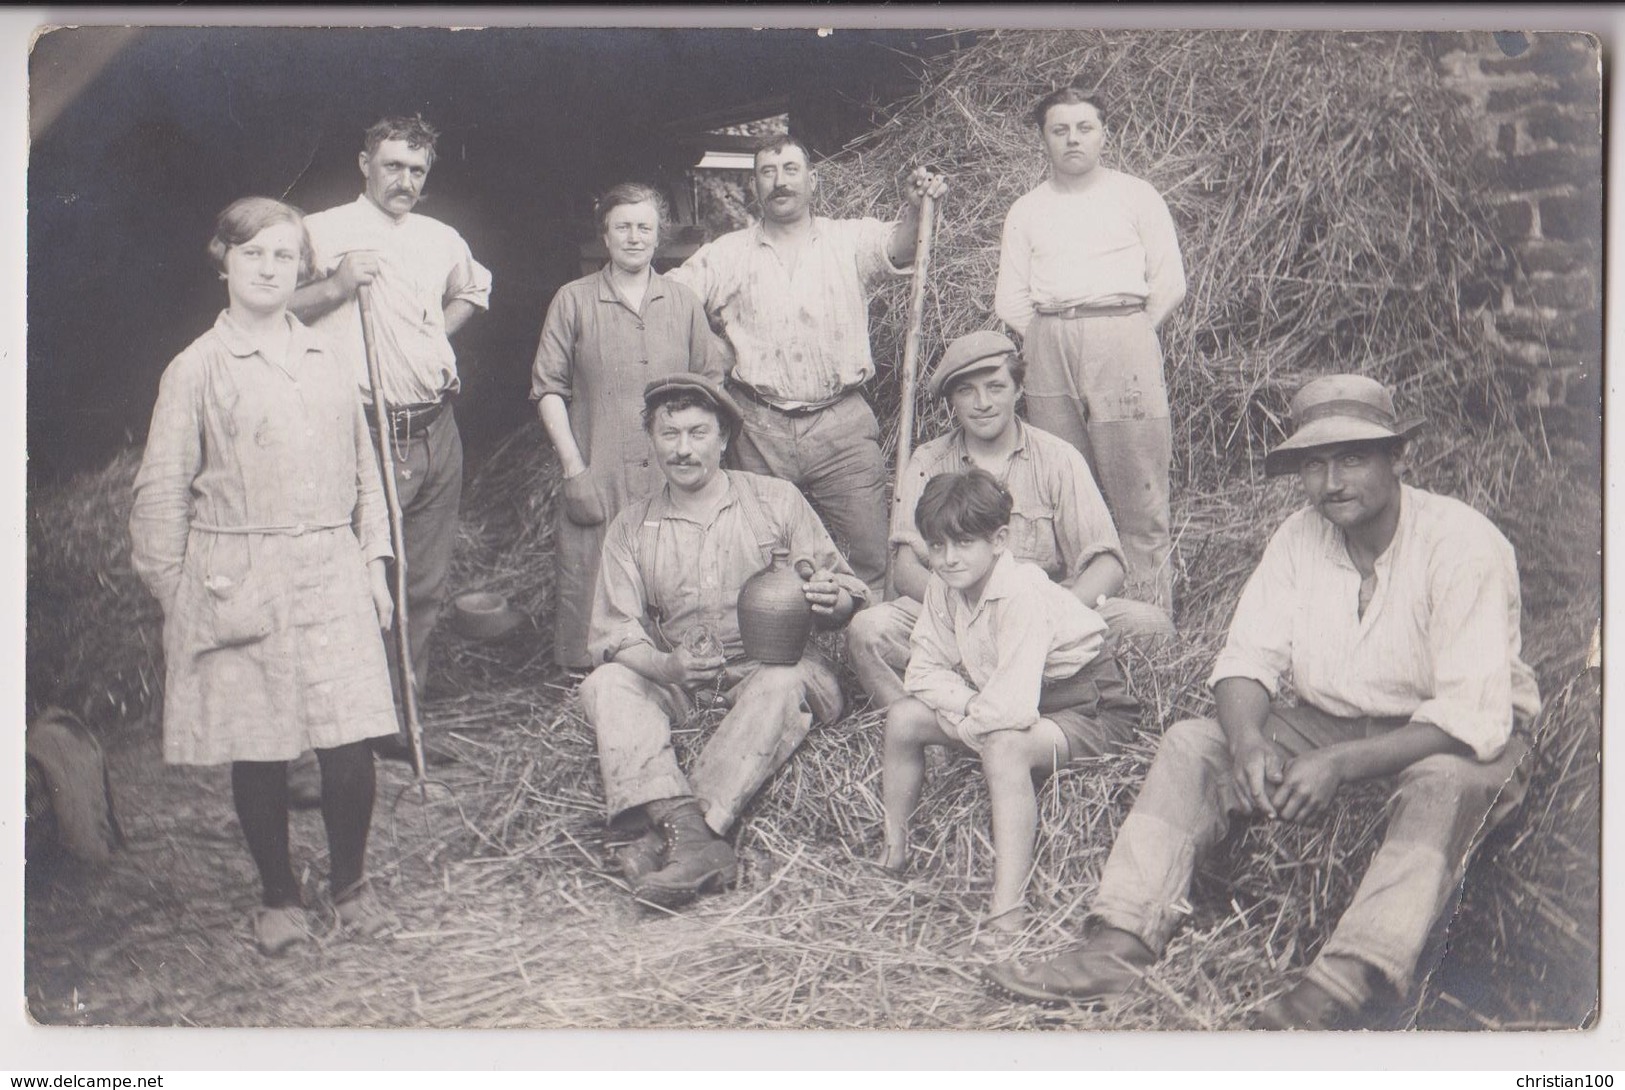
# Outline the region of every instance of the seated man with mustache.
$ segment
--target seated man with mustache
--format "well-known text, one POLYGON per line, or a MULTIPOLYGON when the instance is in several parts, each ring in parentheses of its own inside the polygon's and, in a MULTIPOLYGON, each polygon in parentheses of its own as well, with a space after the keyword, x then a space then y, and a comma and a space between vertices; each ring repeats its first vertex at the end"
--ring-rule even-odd
POLYGON ((1489 520, 1462 502, 1404 484, 1399 477, 1406 441, 1422 424, 1398 420, 1388 390, 1368 377, 1346 374, 1317 378, 1300 389, 1290 410, 1297 430, 1265 459, 1268 475, 1296 472, 1309 503, 1279 527, 1240 596, 1226 642, 1211 672, 1216 718, 1183 720, 1169 728, 1104 867, 1089 916, 1094 931, 1084 944, 1041 964, 1010 962, 988 971, 994 988, 1025 1001, 1100 1004, 1115 1002, 1160 957, 1184 914, 1194 869, 1239 815, 1294 822, 1318 821, 1334 809, 1342 785, 1381 777, 1394 785, 1386 829, 1350 903, 1316 957, 1295 982, 1252 1015, 1257 1029, 1378 1028, 1390 1001, 1413 988, 1430 935, 1452 910, 1469 857, 1483 835, 1517 806, 1527 788, 1528 727, 1541 708, 1533 672, 1521 659, 1519 583, 1513 548, 1489 520), (1289 675, 1297 701, 1279 699, 1289 675))
POLYGON ((839 628, 868 595, 799 491, 783 480, 720 468, 724 453, 738 434, 743 415, 732 397, 704 375, 677 372, 646 386, 644 422, 666 483, 654 495, 624 507, 606 531, 588 646, 599 665, 579 690, 584 715, 595 730, 616 862, 640 900, 671 907, 732 884, 738 871, 734 851, 723 837, 757 790, 785 763, 816 721, 831 723, 842 715, 843 696, 830 664, 809 648, 795 665, 765 665, 745 658, 736 603, 742 586, 781 550, 814 568, 803 589, 816 620, 839 628), (685 720, 706 689, 732 704, 684 776, 670 741, 673 723, 685 720))

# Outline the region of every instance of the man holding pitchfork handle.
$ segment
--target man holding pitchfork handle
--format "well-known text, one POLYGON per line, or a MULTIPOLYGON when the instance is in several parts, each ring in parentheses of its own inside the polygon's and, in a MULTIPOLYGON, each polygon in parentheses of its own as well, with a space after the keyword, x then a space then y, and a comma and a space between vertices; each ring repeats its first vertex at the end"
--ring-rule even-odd
MULTIPOLYGON (((307 217, 319 278, 295 293, 291 308, 300 318, 328 335, 335 354, 352 367, 364 395, 369 424, 390 429, 395 453, 393 469, 402 510, 407 575, 408 637, 415 676, 410 682, 420 695, 426 671, 426 647, 440 610, 455 541, 462 484, 463 449, 450 403, 460 384, 450 336, 488 304, 492 274, 475 260, 462 236, 440 221, 413 213, 434 160, 437 132, 420 117, 383 119, 368 129, 358 162, 366 187, 356 201, 307 217), (370 290, 387 421, 380 421, 372 405, 357 292, 363 285, 370 290)), ((410 761, 410 747, 399 736, 374 745, 380 756, 410 761)))

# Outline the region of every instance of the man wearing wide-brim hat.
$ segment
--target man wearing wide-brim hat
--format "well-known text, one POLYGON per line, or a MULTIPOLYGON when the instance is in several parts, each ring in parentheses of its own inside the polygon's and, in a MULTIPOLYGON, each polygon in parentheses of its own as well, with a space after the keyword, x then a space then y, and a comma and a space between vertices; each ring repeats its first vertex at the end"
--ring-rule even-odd
POLYGON ((733 397, 703 375, 678 373, 653 381, 644 390, 644 423, 666 484, 652 495, 621 510, 606 532, 587 647, 599 666, 582 682, 582 711, 595 730, 616 863, 640 900, 671 907, 734 882, 737 858, 724 837, 753 795, 792 754, 814 724, 836 721, 844 708, 841 689, 829 664, 809 648, 794 665, 753 662, 742 640, 737 605, 743 583, 770 564, 774 549, 788 550, 792 562, 806 559, 812 570, 801 591, 816 621, 838 628, 864 603, 867 591, 795 485, 774 478, 720 468, 724 453, 740 432, 743 416, 733 397), (671 728, 688 717, 701 693, 725 698, 731 707, 684 774, 672 749, 671 728))
POLYGON ((929 574, 927 546, 914 522, 914 508, 933 476, 979 468, 991 474, 1012 498, 1009 550, 1016 559, 1031 562, 1105 618, 1115 635, 1172 637, 1173 623, 1160 607, 1119 597, 1125 578, 1125 562, 1118 531, 1084 456, 1070 443, 1023 421, 1018 414, 1026 366, 1012 341, 1002 333, 984 330, 959 336, 950 343, 926 381, 929 393, 946 401, 955 423, 948 432, 921 445, 898 474, 889 540, 897 550, 893 565, 895 597, 858 615, 846 634, 852 669, 876 706, 886 707, 905 696, 901 675, 909 659, 911 633, 918 618, 929 574))
POLYGON ((1180 721, 1169 729, 1106 863, 1090 914, 1093 932, 1082 945, 1040 965, 1008 961, 987 972, 992 986, 1020 999, 1107 1004, 1124 994, 1161 955, 1183 914, 1193 868, 1238 815, 1297 822, 1324 820, 1344 784, 1381 777, 1395 784, 1384 837, 1349 906, 1311 965, 1252 1015, 1253 1028, 1373 1028, 1415 987, 1421 957, 1435 928, 1451 910, 1467 860, 1482 835, 1520 802, 1526 786, 1527 727, 1541 708, 1533 674, 1520 657, 1520 598, 1513 548, 1486 518, 1459 501, 1406 485, 1399 479, 1406 440, 1421 424, 1397 418, 1389 391, 1368 377, 1336 374, 1307 382, 1292 402, 1293 434, 1266 459, 1270 475, 1296 472, 1309 504, 1279 527, 1245 588, 1211 677, 1217 718, 1180 721), (1281 684, 1290 675, 1297 704, 1277 702, 1281 684))

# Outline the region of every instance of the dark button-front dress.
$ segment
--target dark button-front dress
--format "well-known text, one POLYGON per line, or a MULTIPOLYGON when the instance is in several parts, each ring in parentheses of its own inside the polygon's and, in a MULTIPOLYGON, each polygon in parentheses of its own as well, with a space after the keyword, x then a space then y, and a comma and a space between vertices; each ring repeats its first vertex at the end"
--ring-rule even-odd
POLYGON ((600 554, 609 522, 628 503, 649 494, 664 481, 641 423, 643 389, 649 381, 670 373, 697 372, 721 382, 724 350, 712 333, 698 298, 689 289, 653 273, 639 312, 615 292, 606 266, 602 271, 567 284, 556 293, 547 313, 533 366, 532 400, 556 393, 568 402, 570 428, 588 464, 587 479, 599 499, 605 521, 585 527, 569 521, 561 501, 556 514, 555 553, 556 589, 554 656, 559 666, 589 668, 587 641, 600 554))

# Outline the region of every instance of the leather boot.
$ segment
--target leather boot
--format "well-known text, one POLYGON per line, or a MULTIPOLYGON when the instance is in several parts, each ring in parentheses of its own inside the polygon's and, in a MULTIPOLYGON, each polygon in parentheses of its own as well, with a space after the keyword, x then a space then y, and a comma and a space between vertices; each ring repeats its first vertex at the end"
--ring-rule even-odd
POLYGON ((730 844, 715 835, 706 823, 697 800, 692 796, 649 803, 646 808, 665 841, 665 864, 660 870, 644 876, 635 883, 634 892, 638 898, 657 905, 672 907, 686 903, 702 892, 722 890, 737 880, 737 859, 730 844))
POLYGON ((984 980, 996 991, 1012 999, 1043 1004, 1076 1003, 1093 1007, 1105 1007, 1124 996, 1159 957, 1133 933, 1105 926, 1084 943, 1048 961, 1034 964, 1010 960, 984 970, 984 980))
POLYGON ((634 807, 611 824, 605 840, 605 846, 615 866, 626 880, 635 884, 642 877, 660 870, 666 863, 666 851, 665 836, 648 816, 646 807, 634 807))

